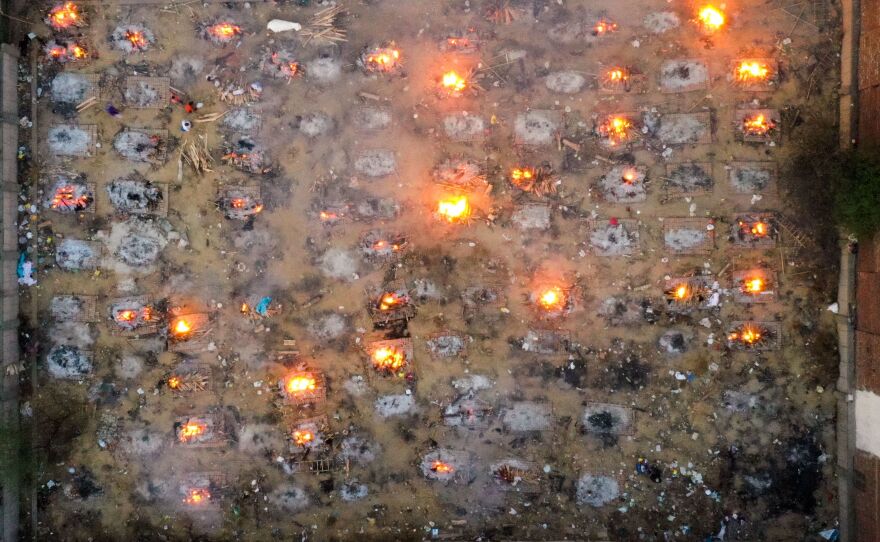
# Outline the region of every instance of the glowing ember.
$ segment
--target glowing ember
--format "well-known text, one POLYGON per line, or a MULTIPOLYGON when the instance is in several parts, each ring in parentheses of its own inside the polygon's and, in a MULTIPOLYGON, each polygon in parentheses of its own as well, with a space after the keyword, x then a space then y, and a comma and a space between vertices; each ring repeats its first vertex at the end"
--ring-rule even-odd
POLYGON ((398 371, 404 367, 406 362, 404 353, 392 347, 379 347, 372 354, 372 362, 375 369, 379 371, 385 371, 393 373, 398 371))
POLYGON ((243 32, 240 27, 234 24, 227 22, 221 22, 208 27, 206 30, 209 35, 219 42, 226 43, 230 41, 243 32))
POLYGON ((753 345, 759 341, 762 337, 761 331, 755 327, 750 325, 746 325, 741 330, 730 333, 728 337, 729 341, 738 341, 748 345, 753 345))
POLYGON ((633 125, 630 120, 622 116, 609 116, 597 127, 597 131, 600 136, 607 139, 609 144, 613 146, 626 142, 631 136, 631 132, 633 125))
POLYGON ((317 381, 314 377, 306 375, 290 377, 285 384, 285 388, 288 393, 294 394, 315 391, 317 388, 317 381))
POLYGON ((705 32, 712 33, 720 29, 724 25, 726 20, 723 12, 709 4, 698 11, 698 20, 705 32))
POLYGON ((592 32, 594 36, 600 36, 616 31, 618 28, 618 24, 604 19, 597 22, 593 27, 593 32, 592 32))
POLYGON ((184 503, 191 505, 197 505, 201 504, 210 500, 211 496, 210 492, 206 489, 202 488, 193 488, 188 491, 184 503))
POLYGON ((466 80, 454 71, 450 71, 443 74, 441 80, 441 86, 451 95, 455 95, 462 92, 467 86, 466 80))
POLYGON ((337 214, 332 212, 326 211, 322 211, 319 213, 319 217, 321 221, 333 221, 338 219, 339 218, 337 214))
POLYGON ((740 220, 739 224, 740 230, 744 232, 749 233, 756 238, 761 238, 766 237, 769 233, 769 227, 767 223, 760 221, 749 223, 740 220))
POLYGON ((182 382, 180 378, 175 376, 173 376, 168 378, 167 383, 168 387, 175 390, 180 388, 182 382))
POLYGON ((757 61, 743 61, 735 68, 735 76, 737 81, 743 83, 753 83, 765 81, 771 76, 771 68, 765 63, 757 61))
POLYGON ((52 209, 62 211, 80 211, 86 209, 91 203, 94 200, 88 190, 81 186, 73 185, 64 185, 57 187, 50 204, 52 209))
POLYGON ((365 70, 371 72, 380 72, 387 73, 392 72, 400 66, 401 55, 399 50, 392 48, 379 48, 366 52, 362 57, 362 63, 365 70))
POLYGON ((48 19, 49 24, 56 30, 68 28, 75 25, 79 26, 83 24, 83 18, 78 6, 72 2, 67 2, 54 8, 49 12, 48 19))
POLYGON ((743 119, 742 124, 743 132, 748 135, 755 136, 761 136, 766 135, 775 127, 775 123, 763 114, 759 113, 753 115, 747 116, 743 119))
POLYGON ((118 321, 129 322, 134 320, 137 316, 137 312, 133 310, 122 310, 117 313, 116 318, 118 321))
POLYGON ((759 277, 754 278, 746 279, 743 285, 743 290, 748 293, 761 293, 765 289, 765 285, 763 279, 759 277))
POLYGON ((448 474, 454 472, 454 468, 449 464, 443 462, 439 460, 435 460, 431 466, 431 471, 442 474, 448 474))
POLYGON ((438 202, 437 213, 440 217, 451 223, 459 222, 463 222, 467 220, 470 214, 470 206, 467 197, 462 195, 449 198, 443 199, 438 202))
POLYGON ((149 46, 149 42, 147 38, 143 32, 134 30, 126 30, 125 34, 125 38, 129 41, 134 49, 139 50, 145 50, 149 46))
POLYGON ((305 446, 311 443, 315 440, 315 435, 312 431, 306 430, 297 430, 293 432, 292 438, 295 444, 301 446, 305 446))
POLYGON ((207 424, 200 421, 189 421, 179 427, 178 435, 179 441, 184 443, 193 441, 206 432, 207 428, 207 424))

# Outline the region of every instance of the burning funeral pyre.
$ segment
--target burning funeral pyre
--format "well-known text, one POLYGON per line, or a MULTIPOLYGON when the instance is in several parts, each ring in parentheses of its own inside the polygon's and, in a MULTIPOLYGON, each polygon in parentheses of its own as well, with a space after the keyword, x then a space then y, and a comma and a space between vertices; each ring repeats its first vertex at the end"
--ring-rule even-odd
POLYGON ((625 66, 612 66, 604 70, 600 76, 599 83, 601 90, 614 93, 619 92, 628 92, 632 89, 634 74, 632 68, 625 66))
POLYGON ((74 41, 62 41, 50 40, 44 48, 46 56, 49 60, 53 60, 63 64, 69 62, 85 60, 89 55, 85 46, 74 41))
POLYGON ((85 182, 85 178, 81 175, 77 176, 64 174, 54 175, 43 207, 67 214, 93 210, 94 196, 93 188, 85 182))
POLYGON ((292 372, 286 375, 279 380, 278 385, 282 396, 286 402, 294 405, 313 404, 323 400, 326 395, 326 389, 322 373, 308 368, 304 366, 299 366, 292 372))
POLYGON ((264 207, 256 192, 260 190, 255 191, 244 188, 227 188, 221 196, 217 204, 220 209, 228 219, 235 220, 249 220, 261 212, 264 207))
POLYGON ((777 122, 764 112, 755 112, 753 113, 748 113, 742 118, 740 128, 744 137, 748 140, 762 140, 771 138, 777 129, 777 122))
POLYGON ((380 340, 369 344, 366 349, 370 365, 376 373, 385 376, 410 377, 413 371, 413 348, 411 339, 403 339, 380 340))
POLYGON ((52 8, 48 13, 45 22, 55 30, 66 30, 75 27, 81 27, 86 26, 86 21, 84 15, 77 4, 73 2, 66 2, 52 8))
POLYGON ((407 247, 408 241, 406 237, 400 234, 389 234, 379 230, 373 230, 365 233, 360 241, 360 248, 362 253, 368 258, 375 260, 384 260, 390 257, 398 255, 407 247))
POLYGON ((468 80, 465 76, 460 75, 456 70, 449 70, 441 75, 438 81, 437 85, 440 96, 453 98, 462 96, 470 87, 468 80))
POLYGON ((295 54, 285 49, 267 51, 261 63, 261 71, 276 78, 287 79, 289 80, 304 74, 304 68, 301 62, 298 61, 295 54))
POLYGON ((727 337, 727 347, 734 350, 771 350, 776 346, 779 339, 777 327, 766 323, 748 321, 750 322, 734 322, 728 332, 727 337))
POLYGON ((161 314, 150 304, 143 297, 132 297, 118 300, 111 305, 110 310, 110 316, 113 321, 121 330, 128 331, 133 331, 146 326, 153 326, 161 320, 161 314))
POLYGON ((545 163, 537 167, 522 166, 513 168, 508 177, 511 184, 518 189, 524 192, 532 193, 538 197, 556 194, 557 190, 557 180, 552 167, 549 163, 545 163))
POLYGON ((176 370, 165 378, 165 383, 169 390, 179 393, 204 391, 207 387, 208 383, 208 377, 207 370, 203 368, 189 368, 181 367, 176 370))
POLYGON ((760 88, 764 87, 773 82, 777 76, 776 69, 773 63, 762 59, 745 59, 736 63, 733 70, 733 80, 739 86, 745 89, 760 88))
POLYGON ((215 23, 204 27, 202 33, 205 38, 218 45, 225 45, 230 43, 237 39, 242 35, 242 31, 241 27, 231 21, 219 21, 215 23))
POLYGON ((572 307, 572 296, 570 291, 565 287, 555 284, 541 284, 530 293, 529 298, 530 302, 535 306, 538 311, 540 316, 544 318, 556 318, 564 315, 571 311, 572 307))
POLYGON ((383 291, 371 301, 369 308, 375 326, 380 327, 398 322, 404 320, 408 320, 415 315, 415 308, 413 304, 407 288, 401 285, 389 288, 383 291))
POLYGON ((241 170, 249 173, 260 174, 268 173, 271 169, 268 158, 264 150, 254 140, 247 136, 242 136, 234 141, 231 145, 227 145, 226 151, 222 157, 223 161, 241 170))
POLYGON ((746 247, 770 247, 775 246, 775 241, 779 233, 777 222, 771 214, 742 214, 734 217, 733 232, 733 241, 736 245, 746 247))
POLYGON ((155 37, 151 30, 140 24, 131 24, 117 27, 111 35, 110 40, 115 48, 125 53, 129 54, 147 51, 155 41, 155 37))
POLYGON ((438 201, 435 214, 439 220, 447 222, 451 224, 464 224, 469 222, 471 214, 471 208, 469 200, 466 195, 457 195, 442 198, 438 201))
POLYGON ((390 74, 399 72, 402 66, 401 52, 393 42, 385 46, 375 47, 365 49, 358 59, 358 64, 361 69, 368 73, 381 73, 390 74))
POLYGON ((184 417, 175 422, 174 427, 176 438, 179 443, 187 445, 196 445, 210 443, 215 437, 213 420, 209 417, 184 417))
POLYGON ((702 31, 706 34, 713 34, 722 28, 726 22, 726 16, 721 10, 711 5, 705 5, 699 9, 696 20, 702 31))
POLYGON ((629 116, 622 114, 612 114, 599 119, 595 126, 594 131, 597 136, 601 138, 603 144, 609 147, 617 147, 622 146, 634 140, 637 132, 634 124, 632 120, 629 116))
POLYGON ((765 303, 771 301, 775 298, 775 276, 769 269, 763 268, 754 269, 739 271, 735 272, 733 277, 735 300, 741 303, 765 303))

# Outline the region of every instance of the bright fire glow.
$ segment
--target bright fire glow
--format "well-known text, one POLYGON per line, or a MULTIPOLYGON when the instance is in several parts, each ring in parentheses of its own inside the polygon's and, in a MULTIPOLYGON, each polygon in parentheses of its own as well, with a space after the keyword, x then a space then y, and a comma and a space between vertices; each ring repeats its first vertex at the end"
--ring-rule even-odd
POLYGON ((761 278, 755 277, 757 278, 746 279, 744 286, 744 290, 749 293, 761 293, 764 289, 764 282, 761 278))
POLYGON ((311 376, 304 375, 302 376, 295 376, 288 379, 285 386, 288 393, 294 394, 313 391, 317 389, 317 380, 311 376))
POLYGON ((78 191, 78 187, 71 185, 66 185, 58 188, 53 197, 51 204, 51 208, 58 210, 81 210, 86 208, 91 202, 91 198, 88 194, 84 193, 78 196, 76 195, 78 191))
POLYGON ((62 62, 66 62, 72 60, 80 60, 85 59, 88 55, 88 53, 84 47, 74 43, 75 44, 61 45, 57 45, 51 46, 46 49, 47 56, 51 59, 62 62))
POLYGON ((374 368, 380 371, 396 372, 404 367, 406 363, 405 354, 392 347, 379 347, 372 354, 372 361, 374 368))
POLYGON ((193 440, 204 433, 207 429, 207 424, 203 422, 195 421, 197 422, 189 421, 187 423, 180 427, 179 434, 179 440, 182 442, 188 442, 193 440))
POLYGON ((315 437, 314 432, 307 430, 297 430, 293 432, 292 438, 295 444, 300 446, 304 446, 314 441, 315 437))
POLYGON ((394 292, 390 292, 383 294, 379 302, 379 310, 383 311, 387 311, 404 304, 406 300, 405 297, 394 292))
POLYGON ((178 319, 173 328, 174 334, 181 336, 188 334, 192 331, 192 325, 182 318, 178 319))
POLYGON ((674 293, 675 298, 679 300, 685 300, 690 294, 689 289, 686 284, 682 284, 675 288, 674 293))
POLYGON ((329 221, 336 220, 339 216, 335 213, 327 211, 322 211, 319 213, 319 217, 321 221, 329 221))
POLYGON ((431 470, 436 473, 445 474, 452 473, 455 469, 449 464, 443 462, 439 460, 435 460, 431 466, 431 470))
POLYGON ((373 71, 388 72, 392 71, 397 67, 400 60, 400 51, 390 48, 385 49, 378 49, 367 54, 364 60, 364 65, 368 71, 373 71))
POLYGON ((535 176, 535 170, 532 168, 515 168, 511 171, 510 178, 512 183, 516 186, 527 186, 531 183, 535 176))
POLYGON ((454 71, 450 71, 442 75, 441 83, 442 87, 451 93, 457 93, 463 91, 467 86, 466 80, 454 71))
POLYGON ((773 121, 769 119, 763 114, 758 114, 745 117, 743 120, 743 130, 746 134, 753 135, 764 135, 770 132, 774 125, 773 121))
POLYGON ((718 9, 710 5, 708 5, 700 9, 698 16, 699 21, 705 31, 710 33, 719 30, 725 23, 726 19, 724 13, 718 9))
POLYGON ((132 30, 127 30, 125 34, 125 38, 130 42, 135 49, 141 50, 146 49, 149 44, 147 39, 143 32, 132 30))
POLYGON ((728 337, 730 341, 739 341, 749 345, 752 345, 758 342, 762 336, 760 330, 750 325, 745 325, 740 332, 732 332, 728 337))
POLYGON ((170 389, 179 389, 182 383, 181 379, 180 378, 176 376, 168 377, 167 384, 170 389))
POLYGON ((464 221, 470 216, 470 206, 467 197, 462 195, 443 199, 438 202, 437 213, 442 218, 451 223, 464 221))
POLYGON ((565 304, 565 295, 561 288, 554 286, 542 291, 538 298, 538 304, 546 310, 552 310, 557 309, 565 304))
POLYGON ((761 221, 753 223, 750 229, 752 234, 756 237, 762 237, 766 236, 768 231, 767 224, 761 221))
POLYGON ((622 175, 622 181, 626 184, 633 184, 637 177, 637 170, 634 168, 626 168, 622 175))
POLYGON ((598 128, 598 132, 600 136, 607 138, 609 142, 612 146, 620 144, 628 140, 630 136, 630 132, 633 127, 632 123, 627 118, 620 116, 613 116, 606 119, 598 128))
POLYGON ((202 488, 193 488, 188 491, 184 503, 191 505, 198 505, 211 499, 211 493, 206 489, 202 488))
POLYGON ((130 322, 135 320, 137 316, 137 311, 133 310, 123 310, 116 313, 116 320, 123 322, 130 322))
POLYGON ((81 24, 82 18, 80 10, 78 6, 72 2, 67 2, 52 9, 49 13, 49 19, 50 25, 57 29, 63 29, 75 25, 81 24))
POLYGON ((242 32, 241 28, 238 26, 228 22, 221 22, 223 23, 218 23, 207 28, 208 33, 218 39, 218 40, 225 41, 231 40, 242 32))
POLYGON ((767 80, 770 76, 770 67, 764 63, 756 61, 743 61, 736 67, 735 74, 737 82, 748 83, 759 82, 767 80))

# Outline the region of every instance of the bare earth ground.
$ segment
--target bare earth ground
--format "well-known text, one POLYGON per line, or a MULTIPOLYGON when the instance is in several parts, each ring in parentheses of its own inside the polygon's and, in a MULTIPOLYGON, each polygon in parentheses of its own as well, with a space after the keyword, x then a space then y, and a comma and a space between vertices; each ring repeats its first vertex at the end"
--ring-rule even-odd
MULTIPOLYGON (((40 60, 37 172, 43 190, 52 167, 83 173, 96 187, 95 214, 38 210, 39 285, 29 291, 41 314, 28 347, 38 349, 43 369, 50 349, 66 340, 91 356, 92 371, 62 379, 42 370, 34 407, 40 443, 72 430, 63 423, 86 424, 40 475, 38 539, 287 539, 341 540, 464 539, 704 540, 722 530, 727 540, 811 540, 835 523, 833 341, 828 305, 834 292, 817 291, 793 236, 783 227, 773 248, 737 248, 727 239, 735 212, 790 212, 774 190, 735 192, 726 169, 735 161, 783 161, 794 110, 822 100, 834 78, 832 41, 815 27, 828 22, 805 8, 800 20, 771 3, 744 0, 726 5, 730 24, 706 40, 692 20, 696 7, 684 2, 512 2, 511 24, 487 19, 490 2, 377 0, 347 3, 338 23, 348 40, 334 45, 264 29, 273 17, 306 23, 320 8, 283 3, 89 6, 81 40, 93 52, 90 61, 66 64, 62 71, 104 76, 98 103, 70 120, 97 127, 98 148, 85 158, 55 157, 45 142, 51 125, 65 122, 49 90, 60 66, 40 60), (708 113, 708 132, 699 142, 668 145, 642 133, 622 152, 609 152, 591 132, 597 116, 624 113, 708 113), (273 162, 268 174, 245 173, 221 161, 225 142, 239 137, 224 124, 235 112, 182 134, 180 120, 236 109, 222 100, 213 80, 234 85, 262 84, 262 97, 246 106, 260 121, 244 129, 273 162), (151 338, 120 335, 108 311, 113 298, 144 294, 160 308, 208 315, 190 343, 166 344, 168 319, 151 338), (434 168, 448 157, 468 157, 484 168, 491 190, 471 189, 472 221, 448 224, 434 216, 438 199, 456 191, 434 179, 434 168), (134 171, 169 187, 167 220, 127 218, 113 208, 105 186, 134 171), (204 108, 189 116, 179 104, 136 110, 121 97, 121 82, 129 75, 161 76, 204 108), (113 150, 114 137, 124 127, 168 130, 167 160, 152 164, 128 161, 113 150), (664 301, 665 280, 697 272, 721 290, 718 306, 675 312, 664 301), (378 338, 412 338, 414 370, 406 377, 378 375, 364 354, 364 345, 378 338), (385 283, 408 288, 417 312, 405 327, 375 329, 368 310, 385 283), (619 204, 601 196, 600 178, 626 160, 647 168, 645 200, 619 204), (677 254, 664 245, 664 228, 683 217, 716 219, 705 254, 677 254), (771 58, 780 64, 781 78, 769 92, 744 92, 731 83, 732 63, 741 58, 771 58), (775 144, 739 142, 736 110, 745 107, 785 110, 775 144), (288 405, 277 386, 301 362, 323 375, 327 399, 307 406, 288 405), (217 205, 218 188, 230 185, 260 186, 265 209, 252 223, 227 219, 217 205), (768 351, 732 351, 724 340, 733 321, 778 322, 779 347, 768 351), (695 196, 666 195, 667 163, 710 162, 714 186, 695 196), (66 239, 94 240, 104 249, 97 270, 65 271, 55 266, 54 248, 66 239), (776 276, 776 297, 767 304, 739 303, 734 295, 736 273, 761 266, 776 276), (632 254, 604 256, 590 241, 591 227, 605 228, 612 218, 639 230, 632 254), (126 225, 149 220, 161 253, 153 264, 125 265, 126 225), (192 415, 224 420, 225 432, 212 447, 179 444, 174 421, 192 415), (52 320, 48 306, 57 294, 96 295, 97 321, 82 324, 52 320), (524 194, 506 180, 511 167, 546 163, 556 171, 555 194, 524 194), (402 53, 402 72, 366 75, 355 63, 362 49, 393 41, 402 53), (662 63, 694 59, 708 66, 708 80, 692 88, 660 87, 662 63), (644 86, 622 94, 601 93, 594 78, 612 65, 631 66, 644 74, 644 86), (362 254, 359 241, 370 230, 407 237, 402 253, 378 263, 362 254), (156 39, 148 51, 124 54, 107 41, 120 24, 142 24, 156 39), (214 170, 200 176, 178 161, 178 145, 207 136, 214 170), (547 283, 564 287, 572 305, 559 318, 545 318, 533 297, 547 283), (183 362, 209 376, 203 391, 173 392, 166 379, 183 362), (441 330, 461 333, 467 351, 452 358, 432 357, 426 341, 441 330), (260 62, 282 49, 304 67, 304 76, 276 78, 260 70, 260 62), (539 127, 517 131, 517 117, 529 111, 553 111, 562 124, 542 141, 539 127), (290 444, 298 420, 319 417, 321 446, 307 452, 290 444), (452 68, 481 88, 457 97, 441 97, 436 80, 452 68), (244 33, 223 47, 201 37, 202 26, 232 19, 244 33), (453 426, 443 412, 470 396, 480 416, 471 427, 453 426), (387 108, 391 124, 370 132, 358 121, 360 107, 387 108), (483 125, 471 142, 454 141, 445 124, 479 118, 483 125), (399 210, 370 218, 352 210, 372 198, 388 198, 399 210), (281 309, 276 315, 250 318, 239 311, 268 295, 281 309), (548 82, 567 70, 583 76, 584 86, 569 95, 548 82), (479 37, 478 53, 442 50, 448 36, 479 37), (537 353, 528 336, 535 330, 555 330, 562 339, 537 353), (362 157, 375 148, 394 152, 388 171, 362 157), (210 481, 207 502, 186 504, 187 490, 210 481), (594 37, 591 28, 602 16, 620 25, 616 32, 594 37), (499 479, 498 465, 506 460, 519 471, 512 486, 499 479), (470 301, 473 287, 493 288, 499 299, 470 301), (450 477, 431 466, 437 456, 455 468, 450 477), (661 335, 679 329, 671 353, 661 335), (322 221, 320 212, 342 214, 338 222, 322 221), (109 102, 122 111, 118 118, 104 111, 109 102), (628 309, 609 313, 613 297, 628 309), (316 458, 325 472, 308 472, 316 458)), ((52 29, 36 23, 32 31, 48 40, 52 29)), ((40 5, 28 17, 40 21, 50 6, 40 5)))

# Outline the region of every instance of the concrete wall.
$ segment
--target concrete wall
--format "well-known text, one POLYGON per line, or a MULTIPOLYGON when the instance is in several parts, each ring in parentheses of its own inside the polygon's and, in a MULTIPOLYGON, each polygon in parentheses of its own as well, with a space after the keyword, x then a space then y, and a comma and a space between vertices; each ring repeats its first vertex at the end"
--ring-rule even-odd
MULTIPOLYGON (((2 245, 0 249, 0 352, 2 356, 0 363, 0 419, 7 430, 17 432, 19 424, 19 389, 18 371, 19 363, 18 330, 19 296, 16 271, 18 254, 16 225, 19 188, 17 177, 18 120, 17 93, 18 49, 5 44, 0 47, 0 222, 2 245)), ((19 480, 14 468, 4 473, 2 492, 2 540, 11 542, 18 539, 19 508, 19 480)), ((6 449, 6 453, 17 453, 17 449, 13 446, 6 449)))

